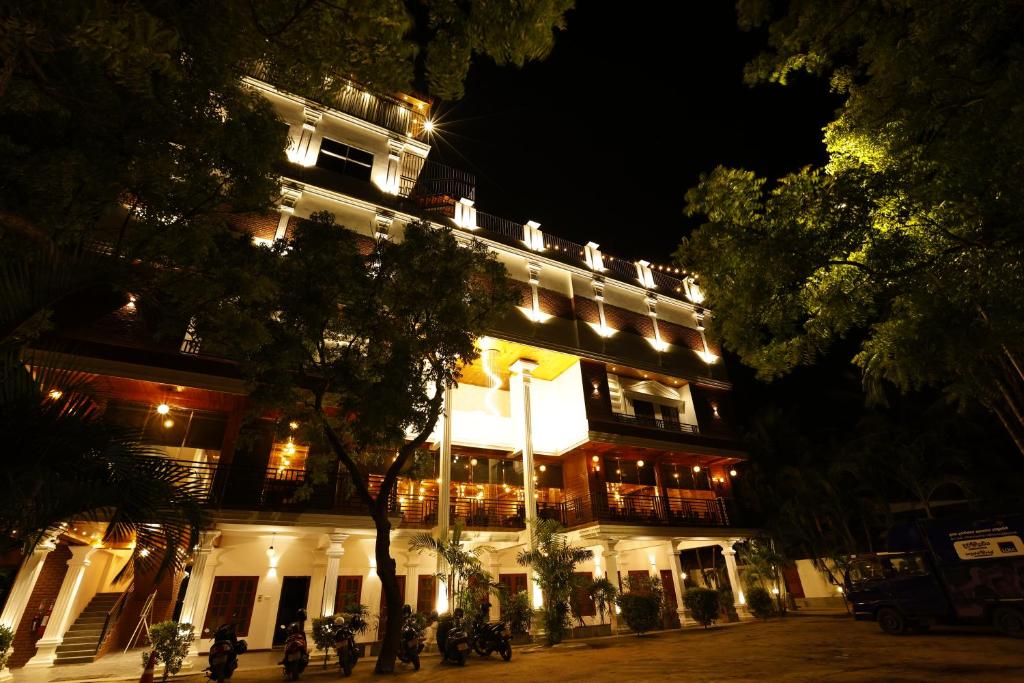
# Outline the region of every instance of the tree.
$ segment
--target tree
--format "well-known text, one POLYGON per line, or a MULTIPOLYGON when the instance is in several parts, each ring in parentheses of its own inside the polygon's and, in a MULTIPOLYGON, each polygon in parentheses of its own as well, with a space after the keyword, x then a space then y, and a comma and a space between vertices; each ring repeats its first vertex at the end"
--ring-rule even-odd
POLYGON ((409 541, 410 550, 433 553, 437 557, 441 559, 444 570, 438 573, 437 577, 446 587, 450 605, 462 608, 471 620, 479 610, 481 603, 491 588, 491 577, 482 567, 480 557, 482 553, 494 552, 494 548, 488 546, 464 547, 463 534, 463 525, 458 522, 450 529, 448 538, 434 537, 426 533, 416 534, 409 541))
POLYGON ((324 0, 199 3, 133 2, 71 0, 67 2, 7 3, 0 12, 0 132, 0 146, 5 162, 0 172, 0 226, 73 246, 99 239, 110 243, 116 253, 165 258, 168 246, 196 255, 208 247, 225 211, 248 211, 270 206, 278 190, 272 164, 283 159, 285 133, 267 103, 244 87, 239 77, 263 68, 282 87, 313 96, 344 75, 382 92, 409 91, 417 82, 439 97, 458 97, 474 54, 518 66, 547 55, 572 3, 566 0, 475 3, 358 0, 341 4, 324 0))
POLYGON ((110 422, 103 412, 104 389, 96 380, 58 361, 56 355, 30 348, 51 325, 52 304, 93 285, 107 272, 90 258, 36 252, 24 255, 21 264, 8 260, 0 266, 0 363, 0 433, 7 457, 0 489, 0 538, 18 540, 27 553, 45 536, 56 534, 74 522, 102 523, 102 541, 116 543, 135 542, 135 551, 123 571, 154 570, 157 576, 167 569, 184 566, 184 550, 195 545, 207 520, 200 506, 205 490, 187 468, 165 458, 160 450, 140 443, 137 434, 110 422))
POLYGON ((531 540, 530 549, 519 551, 517 562, 532 569, 543 594, 546 637, 548 646, 561 642, 568 627, 570 609, 569 601, 576 586, 575 567, 593 558, 593 550, 573 546, 565 535, 565 529, 557 520, 541 519, 534 522, 530 528, 531 540))
MULTIPOLYGON (((514 297, 503 265, 477 240, 461 241, 448 229, 417 223, 407 225, 399 241, 378 240, 369 256, 361 253, 354 233, 336 224, 328 213, 299 222, 292 236, 268 249, 239 247, 240 273, 258 269, 261 286, 250 289, 246 283, 237 292, 220 289, 212 302, 195 309, 196 326, 205 350, 241 355, 244 370, 254 386, 251 400, 265 412, 276 410, 281 434, 298 434, 325 449, 308 464, 309 482, 322 481, 340 468, 358 500, 363 503, 376 528, 376 572, 381 581, 388 615, 402 613, 395 563, 390 554, 391 502, 399 477, 425 464, 428 455, 421 450, 435 427, 442 410, 445 388, 458 380, 462 367, 478 355, 475 343, 512 304, 514 297), (369 467, 384 474, 377 490, 371 490, 369 467), (302 426, 298 432, 289 432, 292 421, 302 426), (237 334, 240 323, 249 333, 237 334)), ((392 672, 400 635, 401 619, 389 619, 376 671, 392 672)), ((194 301, 202 301, 206 279, 195 273, 191 285, 197 289, 194 301)), ((223 284, 219 274, 213 273, 210 288, 223 284)), ((187 303, 192 295, 184 289, 177 294, 187 303)))
POLYGON ((684 606, 690 610, 692 618, 705 628, 719 618, 719 598, 716 591, 708 588, 700 587, 694 587, 687 590, 683 597, 684 606))
MULTIPOLYGON (((149 635, 157 661, 164 664, 164 669, 161 680, 167 681, 171 675, 176 674, 180 671, 194 638, 194 626, 190 624, 180 624, 174 621, 165 621, 152 625, 149 630, 149 635)), ((144 664, 148 663, 150 652, 142 652, 142 660, 144 664)))
POLYGON ((776 14, 768 1, 748 0, 738 3, 741 27, 767 28, 768 51, 747 67, 748 83, 787 83, 797 71, 826 77, 843 102, 823 136, 829 162, 820 168, 806 168, 770 183, 743 169, 717 168, 686 194, 689 214, 705 216, 705 223, 682 243, 677 256, 684 267, 697 273, 715 314, 708 328, 767 380, 814 361, 845 337, 859 340, 851 359, 860 369, 872 399, 881 400, 885 382, 906 391, 925 386, 939 387, 962 406, 979 403, 991 410, 1024 455, 1024 210, 1020 150, 1024 145, 1023 83, 1017 76, 1024 58, 1024 19, 1015 4, 996 0, 934 4, 923 0, 819 3, 807 0, 789 3, 776 14))

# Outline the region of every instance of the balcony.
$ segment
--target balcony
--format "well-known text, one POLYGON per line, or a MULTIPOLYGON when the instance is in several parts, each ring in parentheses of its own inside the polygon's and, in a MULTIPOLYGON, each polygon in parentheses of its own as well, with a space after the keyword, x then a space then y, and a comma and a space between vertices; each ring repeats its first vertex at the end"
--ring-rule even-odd
POLYGON ((684 423, 672 420, 667 420, 624 414, 623 413, 612 413, 613 420, 619 423, 662 430, 667 430, 682 433, 696 434, 700 432, 697 425, 684 423))

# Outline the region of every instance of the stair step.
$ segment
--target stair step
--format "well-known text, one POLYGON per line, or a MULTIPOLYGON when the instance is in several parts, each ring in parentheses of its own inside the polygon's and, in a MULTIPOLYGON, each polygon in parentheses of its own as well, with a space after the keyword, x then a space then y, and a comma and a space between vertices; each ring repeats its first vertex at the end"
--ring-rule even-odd
POLYGON ((96 660, 92 654, 87 656, 80 656, 61 658, 63 657, 59 657, 54 660, 55 665, 75 664, 90 663, 96 660))

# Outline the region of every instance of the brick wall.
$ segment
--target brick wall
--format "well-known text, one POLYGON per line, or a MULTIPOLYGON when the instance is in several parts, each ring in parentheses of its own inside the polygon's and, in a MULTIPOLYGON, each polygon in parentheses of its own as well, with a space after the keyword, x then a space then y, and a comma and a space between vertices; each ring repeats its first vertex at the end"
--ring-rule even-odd
POLYGON ((600 316, 598 307, 596 301, 580 296, 575 296, 573 302, 577 318, 582 321, 596 325, 600 323, 600 316))
POLYGON ((619 331, 639 335, 650 339, 654 339, 654 331, 652 322, 649 316, 606 304, 605 309, 606 320, 609 327, 619 331))
POLYGON ((538 288, 538 297, 540 309, 544 313, 557 317, 571 320, 573 317, 573 311, 572 302, 568 297, 548 289, 542 288, 538 288))
POLYGON ((702 341, 698 330, 659 320, 659 330, 662 340, 670 344, 684 348, 688 348, 697 351, 704 351, 702 341))
POLYGON ((67 571, 67 563, 71 558, 71 552, 67 545, 62 543, 53 551, 48 554, 13 640, 13 652, 8 664, 10 668, 22 667, 36 652, 35 644, 38 639, 36 632, 32 630, 32 624, 42 604, 42 611, 48 610, 56 598, 67 571))

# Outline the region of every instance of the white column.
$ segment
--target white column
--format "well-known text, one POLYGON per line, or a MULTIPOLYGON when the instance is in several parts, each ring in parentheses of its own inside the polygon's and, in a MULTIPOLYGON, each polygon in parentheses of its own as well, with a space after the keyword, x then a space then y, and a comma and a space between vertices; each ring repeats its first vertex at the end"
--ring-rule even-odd
MULTIPOLYGON (((618 578, 618 558, 619 554, 615 549, 617 541, 608 540, 604 545, 603 560, 605 572, 605 577, 615 586, 616 590, 620 590, 618 578)), ((610 623, 612 634, 618 633, 618 615, 617 606, 612 605, 610 612, 610 623)))
POLYGON ((402 153, 404 150, 404 144, 401 139, 393 138, 388 139, 388 162, 384 187, 381 189, 390 194, 398 194, 400 189, 400 161, 402 153))
MULTIPOLYGON (((451 385, 445 387, 444 406, 439 463, 438 499, 437 520, 437 534, 439 538, 447 540, 450 526, 450 507, 451 469, 452 459, 451 444, 453 411, 453 389, 451 385)), ((435 609, 440 614, 447 612, 449 607, 447 587, 439 578, 435 583, 435 609)), ((447 567, 442 557, 438 555, 436 559, 436 572, 440 574, 447 571, 447 567)))
POLYGON ((681 562, 680 551, 675 542, 669 541, 666 545, 666 550, 669 555, 669 565, 672 576, 673 584, 677 602, 676 609, 679 619, 680 626, 685 625, 685 610, 683 602, 684 592, 683 572, 681 562))
POLYGON ((195 548, 192 565, 189 575, 181 613, 179 619, 180 623, 189 623, 195 626, 197 639, 202 636, 199 632, 202 625, 196 623, 196 616, 199 606, 199 600, 202 590, 202 585, 206 574, 209 557, 213 549, 213 543, 220 534, 220 531, 203 531, 200 536, 200 540, 195 548))
MULTIPOLYGON (((532 373, 538 366, 536 362, 526 359, 518 359, 510 368, 513 373, 513 393, 521 393, 522 426, 521 430, 523 463, 524 499, 525 516, 527 527, 527 535, 532 549, 533 541, 532 527, 536 520, 537 510, 534 480, 534 459, 532 433, 531 385, 532 373)), ((542 607, 542 598, 533 572, 529 571, 527 575, 528 591, 535 609, 542 607)))
MULTIPOLYGON (((490 553, 490 570, 493 581, 497 582, 501 571, 501 567, 500 558, 496 550, 490 553)), ((496 596, 488 596, 491 603, 491 609, 489 615, 490 620, 496 620, 500 619, 500 602, 496 596)))
POLYGON ((90 558, 96 549, 91 546, 70 546, 72 557, 67 564, 68 569, 53 607, 50 620, 42 637, 36 644, 37 654, 26 663, 26 667, 52 666, 56 656, 56 649, 62 643, 64 634, 70 626, 73 618, 77 616, 71 613, 86 571, 90 563, 90 558))
POLYGON ((330 616, 334 614, 340 565, 340 561, 344 553, 343 543, 348 538, 347 534, 335 530, 329 534, 330 542, 326 552, 326 562, 324 574, 323 590, 320 611, 320 616, 330 616))
POLYGON ((419 576, 418 569, 420 563, 416 554, 409 552, 406 564, 406 595, 405 602, 409 605, 414 613, 416 610, 418 600, 419 576))
POLYGON ((317 549, 311 552, 310 588, 306 604, 307 620, 305 626, 307 641, 312 647, 312 620, 321 616, 320 611, 323 598, 323 590, 325 585, 326 565, 326 559, 317 549))
MULTIPOLYGON (((48 555, 56 548, 55 537, 47 537, 34 548, 32 552, 25 558, 19 571, 0 617, 0 624, 7 627, 16 632, 27 607, 33 591, 48 555)), ((5 666, 0 671, 0 681, 11 680, 12 676, 5 666)))
POLYGON ((742 613, 745 603, 745 597, 743 592, 736 562, 736 552, 733 546, 735 540, 721 542, 720 545, 725 560, 727 572, 730 584, 734 597, 734 604, 738 613, 742 613))

